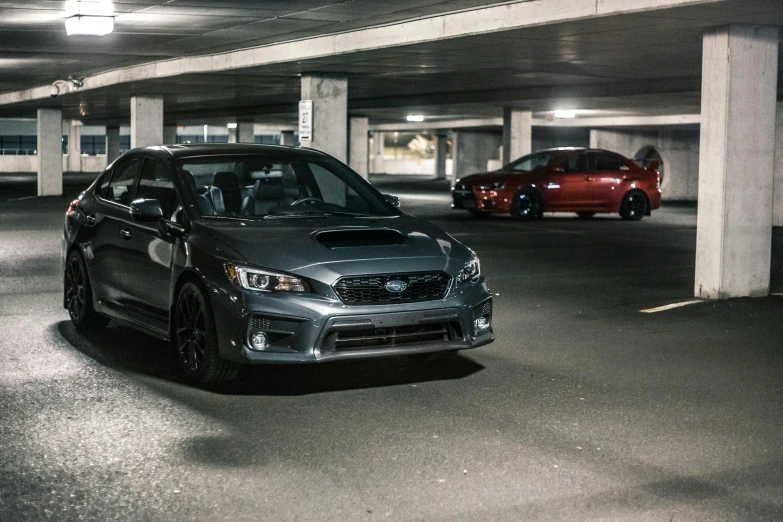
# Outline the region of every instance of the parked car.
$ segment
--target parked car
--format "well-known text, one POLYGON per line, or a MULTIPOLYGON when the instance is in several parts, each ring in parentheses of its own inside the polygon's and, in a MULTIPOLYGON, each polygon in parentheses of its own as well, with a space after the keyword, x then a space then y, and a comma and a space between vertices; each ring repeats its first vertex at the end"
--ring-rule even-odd
POLYGON ((591 218, 597 213, 619 213, 624 220, 640 220, 660 206, 661 195, 658 163, 653 163, 645 169, 625 157, 610 151, 575 148, 557 148, 538 152, 523 157, 494 172, 470 175, 457 180, 452 190, 453 200, 452 208, 467 210, 478 218, 495 213, 509 213, 520 221, 540 218, 544 212, 575 212, 582 218, 591 218))
POLYGON ((447 354, 492 343, 492 302, 475 253, 435 226, 398 211, 398 199, 383 195, 334 157, 312 150, 260 145, 179 145, 133 149, 114 162, 66 211, 62 252, 64 267, 64 304, 77 331, 98 327, 111 318, 173 343, 182 371, 192 380, 202 382, 233 378, 244 363, 305 363, 406 354, 447 354))

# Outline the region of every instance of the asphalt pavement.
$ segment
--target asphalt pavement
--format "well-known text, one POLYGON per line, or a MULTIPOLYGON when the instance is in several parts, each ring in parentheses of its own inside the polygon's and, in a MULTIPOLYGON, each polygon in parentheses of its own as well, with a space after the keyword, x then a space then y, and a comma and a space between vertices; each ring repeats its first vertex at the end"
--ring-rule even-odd
POLYGON ((202 388, 188 386, 178 378, 167 344, 113 323, 104 331, 84 337, 73 330, 61 302, 60 231, 68 201, 87 180, 69 178, 66 198, 36 198, 28 178, 0 180, 0 521, 190 521, 325 520, 366 521, 673 520, 783 520, 783 297, 697 303, 652 314, 640 311, 693 299, 696 211, 693 205, 668 205, 637 224, 607 216, 584 221, 564 214, 525 224, 502 216, 481 220, 450 210, 447 184, 415 178, 373 178, 382 191, 400 195, 404 211, 432 220, 478 252, 495 301, 495 343, 448 360, 425 363, 403 358, 313 366, 249 368, 235 381, 202 388))

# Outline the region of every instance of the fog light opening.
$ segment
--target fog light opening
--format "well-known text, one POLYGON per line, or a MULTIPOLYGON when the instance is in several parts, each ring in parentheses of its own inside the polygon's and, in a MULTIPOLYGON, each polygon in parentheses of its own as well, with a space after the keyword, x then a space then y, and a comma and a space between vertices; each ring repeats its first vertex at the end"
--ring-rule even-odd
POLYGON ((261 331, 257 331, 252 333, 250 340, 251 342, 251 347, 255 350, 259 351, 264 350, 268 347, 269 342, 266 333, 261 331))
POLYGON ((482 333, 486 331, 490 328, 491 324, 489 316, 485 315, 478 318, 474 320, 474 328, 477 335, 482 333))

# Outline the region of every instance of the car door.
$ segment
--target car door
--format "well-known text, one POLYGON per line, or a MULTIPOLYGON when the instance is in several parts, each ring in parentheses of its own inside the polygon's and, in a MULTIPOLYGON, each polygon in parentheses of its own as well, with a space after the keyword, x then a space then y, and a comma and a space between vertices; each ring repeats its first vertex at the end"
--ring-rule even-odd
POLYGON ((613 202, 617 200, 622 180, 626 172, 629 168, 626 161, 620 156, 609 152, 602 151, 591 153, 593 167, 591 175, 591 196, 593 208, 611 211, 615 210, 613 202))
POLYGON ((128 238, 124 236, 123 231, 130 219, 129 207, 142 164, 142 157, 128 157, 117 161, 113 169, 102 178, 95 203, 88 218, 94 219, 92 238, 83 247, 95 294, 100 304, 113 308, 121 307, 127 300, 130 288, 127 280, 123 279, 121 264, 126 251, 128 238))
MULTIPOLYGON (((126 248, 121 259, 122 278, 128 283, 128 299, 127 306, 135 312, 154 320, 166 323, 168 318, 171 278, 171 264, 175 240, 168 236, 161 236, 156 222, 138 222, 131 220, 123 225, 126 236, 126 248)), ((174 187, 173 174, 167 165, 155 159, 148 157, 144 160, 134 198, 154 199, 160 202, 165 218, 170 220, 179 206, 179 200, 174 187)))
POLYGON ((572 152, 555 157, 549 167, 546 179, 542 180, 542 187, 546 196, 546 210, 551 211, 569 211, 581 208, 590 203, 589 167, 587 154, 579 152, 572 152))

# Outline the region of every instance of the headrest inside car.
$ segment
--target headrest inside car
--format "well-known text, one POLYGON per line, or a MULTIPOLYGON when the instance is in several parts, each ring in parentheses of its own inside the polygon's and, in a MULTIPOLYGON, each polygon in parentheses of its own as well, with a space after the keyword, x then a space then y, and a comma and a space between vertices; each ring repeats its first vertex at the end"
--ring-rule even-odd
POLYGON ((256 180, 254 187, 254 196, 256 200, 275 200, 282 199, 284 196, 283 188, 279 178, 277 179, 256 180))
POLYGON ((217 187, 222 190, 239 190, 239 184, 236 175, 232 172, 217 172, 214 177, 213 185, 217 187))

